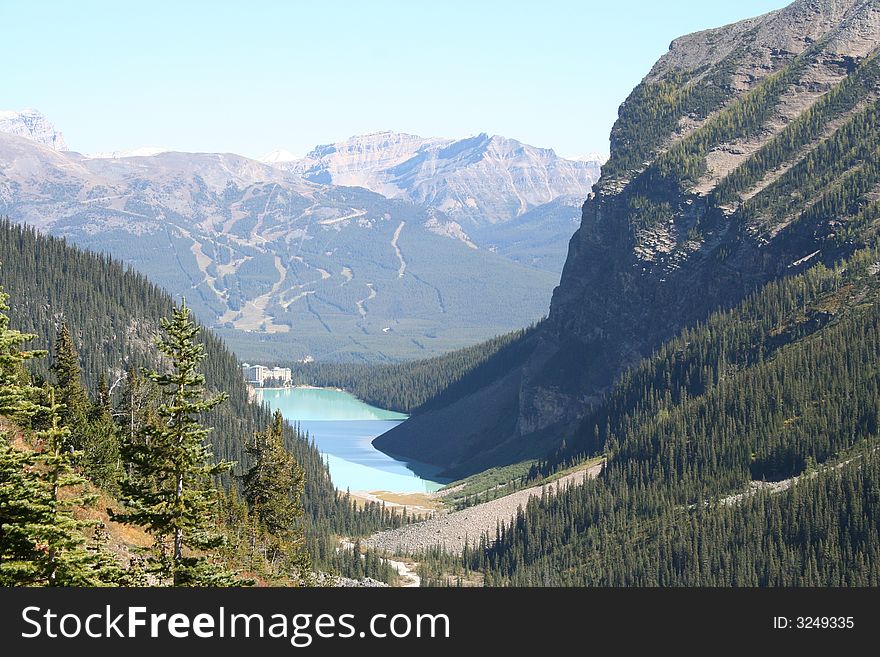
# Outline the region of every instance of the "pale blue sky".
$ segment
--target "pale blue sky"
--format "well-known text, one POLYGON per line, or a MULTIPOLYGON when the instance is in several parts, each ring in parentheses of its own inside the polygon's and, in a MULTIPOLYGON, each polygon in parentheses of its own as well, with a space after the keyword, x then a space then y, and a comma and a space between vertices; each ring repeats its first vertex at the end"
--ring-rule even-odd
POLYGON ((786 0, 738 0, 734 2, 620 0, 458 1, 251 1, 47 2, 1 0, 0 7, 2 74, 0 109, 39 108, 63 131, 70 147, 85 153, 156 145, 178 150, 235 152, 254 157, 281 146, 301 156, 313 146, 376 130, 394 130, 429 136, 461 137, 482 132, 506 135, 571 157, 607 148, 607 136, 621 102, 677 35, 720 25, 782 7, 786 0))

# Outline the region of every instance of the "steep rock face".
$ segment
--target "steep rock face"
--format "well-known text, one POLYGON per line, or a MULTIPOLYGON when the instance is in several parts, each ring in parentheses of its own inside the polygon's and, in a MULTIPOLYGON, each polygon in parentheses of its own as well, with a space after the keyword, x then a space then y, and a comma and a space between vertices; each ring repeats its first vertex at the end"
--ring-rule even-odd
POLYGON ((26 138, 59 151, 67 150, 67 146, 62 135, 48 120, 42 113, 33 109, 26 109, 22 111, 0 111, 0 132, 26 138))
POLYGON ((286 170, 301 175, 312 182, 363 187, 389 197, 402 196, 401 190, 391 182, 388 170, 410 159, 422 148, 437 143, 443 145, 452 140, 436 140, 403 133, 379 132, 355 137, 337 143, 318 146, 302 159, 276 164, 286 170))
POLYGON ((460 140, 421 137, 402 133, 382 132, 350 138, 345 141, 318 147, 301 160, 288 161, 270 153, 274 166, 296 173, 313 182, 349 186, 360 186, 388 197, 405 199, 444 213, 466 231, 477 227, 510 221, 541 205, 567 195, 584 196, 599 176, 598 161, 573 161, 560 158, 550 149, 536 148, 508 138, 483 134, 460 140))
POLYGON ((552 150, 532 147, 504 137, 481 134, 472 138, 460 140, 441 148, 435 147, 422 149, 415 157, 391 170, 395 184, 406 192, 415 202, 437 208, 456 220, 471 225, 504 223, 524 214, 535 207, 565 195, 584 194, 598 177, 599 168, 596 162, 576 162, 559 158, 552 150))
POLYGON ((880 72, 875 51, 880 45, 880 2, 860 0, 800 0, 787 8, 753 19, 677 39, 622 106, 611 137, 612 154, 583 209, 581 225, 571 241, 561 283, 554 293, 549 318, 521 347, 529 355, 503 377, 520 382, 481 407, 480 426, 460 427, 467 397, 427 409, 417 422, 407 422, 374 441, 379 448, 446 467, 449 474, 462 475, 490 466, 538 456, 579 428, 578 419, 623 371, 686 326, 698 322, 714 309, 731 305, 767 282, 820 262, 833 262, 872 235, 879 215, 880 167, 876 146, 880 130, 877 106, 880 72), (442 430, 455 417, 456 433, 442 430), (494 417, 495 424, 487 429, 485 417, 494 417))

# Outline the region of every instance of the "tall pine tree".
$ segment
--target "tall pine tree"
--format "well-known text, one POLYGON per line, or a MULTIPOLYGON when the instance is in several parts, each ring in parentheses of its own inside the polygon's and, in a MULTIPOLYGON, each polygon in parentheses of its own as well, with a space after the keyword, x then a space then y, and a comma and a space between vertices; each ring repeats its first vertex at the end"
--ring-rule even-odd
POLYGON ((32 401, 38 390, 29 385, 22 367, 24 361, 46 352, 23 351, 23 346, 37 336, 10 329, 8 316, 3 312, 9 310, 8 295, 0 287, 0 417, 0 486, 0 585, 7 586, 20 582, 30 575, 29 562, 37 556, 36 544, 21 528, 40 519, 43 509, 39 503, 39 481, 35 470, 33 453, 17 449, 11 441, 13 427, 11 422, 27 420, 37 412, 40 407, 32 401))
POLYGON ((74 463, 80 455, 71 449, 69 429, 60 424, 61 405, 56 402, 54 390, 50 389, 48 411, 50 426, 37 434, 37 463, 39 467, 41 489, 39 495, 47 507, 40 522, 28 524, 25 528, 35 539, 38 547, 38 557, 30 563, 34 571, 34 581, 51 586, 93 586, 114 581, 120 570, 109 554, 99 547, 91 550, 86 546, 85 529, 94 527, 96 523, 75 519, 73 509, 91 506, 98 496, 87 491, 87 480, 75 470, 74 463))
POLYGON ((108 491, 115 491, 120 471, 118 436, 112 417, 108 390, 102 374, 96 402, 92 403, 82 379, 82 371, 72 335, 67 324, 63 322, 56 338, 51 370, 56 380, 56 392, 60 406, 60 422, 70 433, 68 441, 73 448, 81 452, 80 460, 84 472, 94 483, 108 491))
POLYGON ((256 433, 246 450, 254 459, 253 466, 243 475, 244 495, 252 516, 258 526, 253 529, 252 546, 256 546, 256 530, 261 527, 270 537, 267 546, 267 559, 273 564, 283 560, 283 566, 302 580, 306 576, 310 566, 309 559, 303 548, 304 538, 301 524, 304 514, 302 499, 306 477, 301 466, 284 447, 283 436, 283 417, 277 409, 274 414, 272 424, 263 431, 256 433))
POLYGON ((115 493, 122 470, 122 465, 119 450, 119 429, 114 422, 109 390, 102 375, 99 382, 97 399, 91 404, 87 423, 83 436, 83 452, 82 461, 83 469, 91 481, 107 491, 115 493))
POLYGON ((10 309, 7 302, 10 296, 0 286, 0 415, 13 419, 20 420, 31 417, 39 410, 39 406, 33 401, 38 390, 30 385, 29 378, 23 367, 24 362, 33 358, 44 356, 47 352, 37 350, 29 351, 23 350, 23 346, 38 336, 24 333, 9 327, 10 321, 5 312, 10 309))
POLYGON ((232 575, 210 561, 208 555, 223 544, 223 536, 214 530, 217 494, 213 479, 233 467, 230 462, 215 462, 205 440, 211 430, 201 424, 201 416, 224 401, 226 396, 205 397, 205 377, 197 371, 199 364, 205 357, 205 347, 196 339, 200 329, 192 320, 185 303, 174 311, 171 318, 162 320, 162 333, 156 340, 156 347, 170 361, 170 370, 165 373, 148 372, 146 376, 160 387, 162 402, 157 412, 161 421, 156 425, 146 424, 135 439, 127 438, 122 445, 122 457, 130 466, 130 471, 121 482, 122 499, 127 508, 124 513, 114 515, 115 520, 142 526, 154 536, 154 546, 150 561, 152 571, 161 580, 175 586, 231 585, 234 581, 232 575))
POLYGON ((60 414, 61 424, 69 429, 71 442, 78 450, 83 447, 88 414, 90 409, 90 404, 87 391, 82 382, 82 371, 72 335, 67 324, 63 322, 56 336, 53 357, 53 361, 50 369, 54 375, 56 384, 56 392, 61 409, 60 414))

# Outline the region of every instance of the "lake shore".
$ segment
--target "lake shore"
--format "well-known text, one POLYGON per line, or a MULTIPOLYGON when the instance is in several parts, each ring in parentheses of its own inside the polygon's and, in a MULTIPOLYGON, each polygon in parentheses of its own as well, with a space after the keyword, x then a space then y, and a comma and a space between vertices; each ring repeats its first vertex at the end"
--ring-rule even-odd
POLYGON ((315 386, 303 384, 298 384, 289 386, 275 387, 263 387, 257 388, 247 383, 248 387, 256 391, 279 391, 299 389, 306 390, 327 390, 336 392, 340 392, 348 394, 353 394, 342 388, 327 386, 315 386))
MULTIPOLYGON (((442 483, 433 481, 430 470, 411 462, 377 450, 371 443, 374 438, 407 419, 408 415, 371 406, 342 389, 302 385, 283 388, 261 388, 254 392, 255 399, 265 403, 272 409, 278 409, 289 422, 296 425, 313 440, 327 462, 334 485, 340 490, 355 490, 364 492, 364 503, 371 501, 398 502, 383 495, 381 501, 375 492, 389 490, 391 495, 398 494, 423 493, 441 487, 442 483)), ((407 499, 400 506, 414 505, 426 512, 431 510, 430 505, 407 499)))
POLYGON ((393 509, 406 509, 408 514, 412 514, 424 517, 429 517, 443 510, 443 505, 436 493, 403 493, 378 490, 374 491, 351 491, 350 496, 361 506, 368 502, 384 503, 386 507, 393 509))
POLYGON ((301 384, 279 387, 254 387, 250 383, 246 383, 249 401, 256 401, 258 397, 258 393, 262 391, 280 391, 300 389, 303 390, 327 390, 349 394, 349 392, 341 388, 335 387, 314 386, 301 384))

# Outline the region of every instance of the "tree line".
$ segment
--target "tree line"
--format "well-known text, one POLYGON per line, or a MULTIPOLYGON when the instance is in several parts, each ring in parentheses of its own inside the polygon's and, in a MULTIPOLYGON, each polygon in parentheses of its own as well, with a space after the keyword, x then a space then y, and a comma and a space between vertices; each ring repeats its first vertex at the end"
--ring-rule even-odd
POLYGON ((483 379, 492 375, 489 370, 518 357, 514 346, 535 329, 530 327, 505 334, 475 345, 426 359, 390 364, 311 362, 290 362, 283 365, 291 368, 293 380, 296 384, 323 387, 339 387, 351 393, 363 401, 378 407, 410 414, 420 412, 448 397, 466 394, 480 383, 475 378, 483 379))

